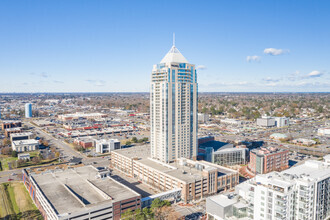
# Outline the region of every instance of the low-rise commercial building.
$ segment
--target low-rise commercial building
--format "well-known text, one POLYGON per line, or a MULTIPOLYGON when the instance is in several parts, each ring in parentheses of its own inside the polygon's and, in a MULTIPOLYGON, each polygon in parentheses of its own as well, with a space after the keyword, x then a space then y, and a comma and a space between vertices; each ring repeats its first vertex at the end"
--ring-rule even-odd
POLYGON ((146 145, 145 145, 117 150, 111 152, 111 160, 110 167, 117 170, 121 171, 125 174, 131 176, 140 181, 152 187, 165 191, 171 190, 177 188, 182 188, 181 196, 184 201, 196 200, 219 192, 229 190, 239 183, 239 175, 237 171, 214 164, 204 161, 194 161, 189 159, 181 158, 175 162, 169 163, 163 163, 157 160, 149 158, 150 154, 150 146, 146 145))
POLYGON ((288 168, 289 152, 288 150, 279 149, 274 147, 270 147, 266 148, 265 147, 261 147, 261 148, 251 150, 250 153, 250 161, 248 165, 248 169, 255 174, 264 174, 273 171, 280 171, 288 168))
POLYGON ((248 162, 248 158, 249 150, 246 148, 224 148, 226 149, 221 149, 212 152, 212 163, 214 163, 223 166, 229 166, 245 164, 248 162))
POLYGON ((5 135, 6 137, 10 137, 11 135, 12 134, 17 133, 21 133, 22 132, 22 128, 20 127, 15 127, 13 128, 9 128, 5 129, 5 135))
POLYGON ((59 115, 58 118, 63 121, 67 121, 79 119, 79 118, 84 119, 98 119, 107 117, 107 114, 99 113, 88 113, 76 112, 78 113, 69 114, 59 115))
POLYGON ((89 137, 79 137, 74 139, 74 143, 86 149, 87 148, 89 148, 94 147, 95 141, 93 138, 89 137))
POLYGON ((5 120, 1 122, 1 129, 4 130, 10 128, 20 127, 22 126, 22 122, 17 120, 5 120))
POLYGON ((18 159, 21 160, 30 160, 30 154, 28 153, 19 153, 18 155, 18 159))
POLYGON ((32 151, 37 150, 39 147, 39 141, 37 140, 31 139, 27 139, 29 140, 23 140, 13 141, 12 144, 12 150, 15 151, 19 152, 32 151))
POLYGON ((10 135, 10 137, 11 141, 15 141, 22 140, 32 139, 34 135, 32 132, 24 132, 20 133, 14 133, 10 135))
POLYGON ((100 219, 110 219, 119 220, 122 213, 128 210, 140 209, 141 205, 141 195, 112 178, 109 170, 99 170, 91 166, 84 166, 67 169, 57 169, 38 174, 31 171, 23 170, 23 181, 32 199, 46 220, 65 220, 100 219))
POLYGON ((210 197, 206 199, 206 211, 208 219, 213 220, 247 220, 248 218, 248 203, 244 200, 240 198, 237 194, 231 193, 229 194, 223 194, 210 197))
POLYGON ((101 140, 96 140, 95 147, 96 145, 96 152, 99 153, 108 153, 114 150, 120 149, 121 148, 120 143, 121 142, 117 139, 103 139, 101 140))
POLYGON ((318 135, 321 136, 330 136, 330 127, 328 128, 322 128, 318 129, 318 135))
POLYGON ((224 124, 228 124, 233 125, 242 126, 243 124, 243 122, 239 120, 228 118, 224 119, 221 119, 220 122, 224 124))
POLYGON ((297 138, 299 139, 295 139, 291 141, 291 142, 295 144, 308 146, 315 145, 317 142, 314 140, 307 139, 303 138, 297 138))

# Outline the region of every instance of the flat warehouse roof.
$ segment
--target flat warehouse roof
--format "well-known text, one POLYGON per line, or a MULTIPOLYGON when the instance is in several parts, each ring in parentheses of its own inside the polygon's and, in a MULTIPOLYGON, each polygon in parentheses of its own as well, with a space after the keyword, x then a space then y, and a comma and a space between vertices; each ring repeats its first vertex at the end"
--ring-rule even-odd
POLYGON ((31 174, 35 181, 49 201, 56 210, 58 214, 70 213, 87 210, 102 204, 110 203, 127 199, 137 196, 139 196, 139 194, 116 181, 110 177, 102 178, 104 179, 98 178, 98 170, 91 166, 85 166, 72 169, 61 170, 55 170, 55 172, 50 172, 38 174, 31 174))

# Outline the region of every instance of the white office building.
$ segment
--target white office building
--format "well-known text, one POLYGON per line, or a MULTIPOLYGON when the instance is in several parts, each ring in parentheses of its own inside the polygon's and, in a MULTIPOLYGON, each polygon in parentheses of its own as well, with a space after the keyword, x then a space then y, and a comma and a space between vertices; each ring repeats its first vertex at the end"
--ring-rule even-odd
POLYGON ((197 77, 195 65, 189 63, 174 45, 159 64, 153 66, 151 81, 150 107, 151 129, 151 156, 163 162, 168 163, 178 158, 195 158, 197 154, 197 77))
POLYGON ((289 126, 289 118, 283 117, 277 117, 273 118, 275 119, 275 125, 276 127, 280 127, 289 126))
POLYGON ((15 151, 19 152, 32 151, 37 150, 39 146, 39 141, 37 140, 32 139, 28 139, 26 140, 21 140, 13 141, 12 144, 12 150, 15 151))
POLYGON ((236 193, 248 202, 248 215, 249 219, 275 219, 306 220, 318 220, 329 219, 330 215, 330 155, 328 155, 323 162, 314 160, 307 161, 303 164, 280 172, 272 172, 267 174, 259 175, 237 186, 236 193))
POLYGON ((204 123, 208 121, 209 121, 209 115, 207 114, 202 113, 198 113, 198 122, 204 123))
POLYGON ((264 127, 274 127, 275 125, 275 120, 273 117, 265 116, 261 117, 263 118, 257 118, 257 126, 264 127))
POLYGON ((108 139, 103 139, 101 140, 96 140, 95 142, 96 148, 96 152, 99 153, 108 153, 112 151, 113 150, 119 149, 121 148, 120 143, 121 142, 117 139, 112 139, 106 140, 108 139))

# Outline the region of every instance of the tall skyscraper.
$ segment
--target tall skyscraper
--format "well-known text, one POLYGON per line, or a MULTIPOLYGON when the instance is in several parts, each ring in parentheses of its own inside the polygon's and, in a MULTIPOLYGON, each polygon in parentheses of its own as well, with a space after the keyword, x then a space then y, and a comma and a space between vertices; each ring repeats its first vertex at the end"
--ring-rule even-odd
POLYGON ((197 76, 194 64, 190 64, 182 54, 178 50, 173 42, 172 47, 159 64, 153 66, 151 81, 150 108, 151 120, 151 157, 166 163, 171 162, 181 157, 190 158, 195 158, 197 154, 197 128, 198 124, 197 115, 197 76))
POLYGON ((26 103, 25 106, 25 117, 27 118, 31 118, 32 116, 32 104, 30 103, 26 103))

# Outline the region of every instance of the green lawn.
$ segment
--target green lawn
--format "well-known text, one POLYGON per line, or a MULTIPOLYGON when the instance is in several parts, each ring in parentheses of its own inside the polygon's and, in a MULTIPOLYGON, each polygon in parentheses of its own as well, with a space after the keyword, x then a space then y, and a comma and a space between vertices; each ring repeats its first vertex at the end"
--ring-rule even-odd
POLYGON ((11 157, 1 156, 0 159, 2 167, 3 172, 4 171, 9 170, 8 163, 8 162, 12 162, 17 160, 17 157, 11 157))

